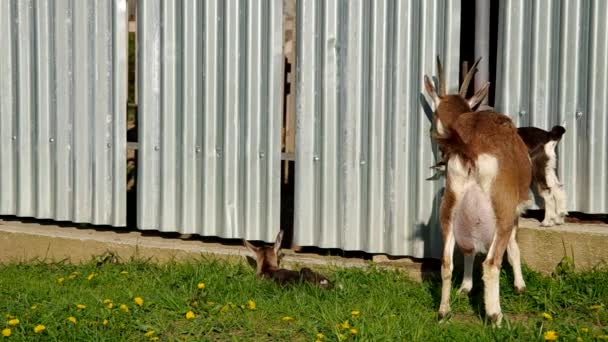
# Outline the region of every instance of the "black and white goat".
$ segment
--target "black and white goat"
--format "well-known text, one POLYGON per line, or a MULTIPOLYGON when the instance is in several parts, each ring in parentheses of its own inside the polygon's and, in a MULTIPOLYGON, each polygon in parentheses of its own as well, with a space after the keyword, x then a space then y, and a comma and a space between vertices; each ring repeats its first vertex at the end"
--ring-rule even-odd
POLYGON ((534 127, 522 127, 518 128, 518 133, 526 145, 532 162, 532 179, 536 186, 538 193, 544 199, 545 215, 541 225, 544 226, 551 226, 564 223, 564 218, 568 213, 566 209, 566 193, 563 185, 559 180, 556 173, 556 146, 566 131, 563 126, 554 126, 551 131, 547 131, 534 127))

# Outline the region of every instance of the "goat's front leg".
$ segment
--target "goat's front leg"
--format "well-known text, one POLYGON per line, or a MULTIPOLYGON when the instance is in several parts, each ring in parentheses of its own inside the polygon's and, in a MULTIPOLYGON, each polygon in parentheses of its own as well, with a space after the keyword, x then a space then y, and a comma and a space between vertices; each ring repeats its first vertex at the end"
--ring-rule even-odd
POLYGON ((516 293, 521 293, 525 292, 526 287, 522 272, 521 266, 520 251, 516 240, 517 222, 513 230, 509 242, 507 246, 507 254, 508 260, 511 265, 513 270, 514 280, 514 287, 516 293))
POLYGON ((441 272, 442 284, 441 299, 439 311, 439 318, 442 319, 448 315, 450 311, 451 278, 453 269, 453 258, 455 243, 454 235, 450 224, 447 232, 444 232, 444 243, 441 272))
POLYGON ((458 294, 467 294, 471 291, 473 284, 473 271, 475 256, 475 254, 464 255, 464 271, 463 280, 461 286, 458 291, 458 294))
POLYGON ((544 219, 541 223, 541 225, 546 227, 554 225, 556 216, 555 213, 555 200, 550 188, 540 190, 539 192, 542 197, 544 201, 545 214, 544 219))

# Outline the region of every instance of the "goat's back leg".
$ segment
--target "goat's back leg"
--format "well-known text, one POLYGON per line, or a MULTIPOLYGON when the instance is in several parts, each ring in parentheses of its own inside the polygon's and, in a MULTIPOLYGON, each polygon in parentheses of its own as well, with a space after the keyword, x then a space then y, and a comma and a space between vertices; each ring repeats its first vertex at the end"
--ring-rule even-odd
POLYGON ((486 258, 483 264, 484 300, 486 315, 496 326, 500 326, 503 315, 501 310, 499 292, 499 283, 501 266, 505 250, 509 242, 511 234, 513 220, 508 220, 510 221, 506 226, 504 220, 497 220, 497 228, 486 258))
POLYGON ((452 216, 452 212, 455 202, 455 196, 451 191, 447 190, 444 195, 440 209, 440 221, 442 232, 443 244, 444 244, 443 248, 441 272, 442 283, 441 300, 438 314, 440 319, 446 318, 450 311, 450 303, 451 281, 453 266, 453 257, 455 245, 455 239, 451 220, 452 216))
POLYGON ((473 271, 475 258, 475 254, 473 253, 464 256, 464 271, 463 278, 461 286, 458 291, 458 294, 467 294, 471 291, 473 284, 473 271))
POLYGON ((565 190, 563 184, 558 182, 556 186, 552 189, 552 193, 556 204, 556 224, 564 224, 564 218, 568 213, 566 207, 567 198, 565 190))
POLYGON ((508 260, 512 267, 513 271, 515 293, 522 293, 525 291, 526 287, 522 272, 521 266, 520 251, 516 239, 517 221, 512 231, 510 239, 507 246, 507 254, 508 260))

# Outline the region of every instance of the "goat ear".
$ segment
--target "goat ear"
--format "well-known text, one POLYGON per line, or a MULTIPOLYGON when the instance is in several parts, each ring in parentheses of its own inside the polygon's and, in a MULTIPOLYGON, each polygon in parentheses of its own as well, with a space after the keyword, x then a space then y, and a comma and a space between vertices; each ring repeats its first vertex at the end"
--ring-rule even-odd
POLYGON ((280 230, 278 234, 277 235, 274 245, 274 251, 277 256, 280 250, 284 232, 283 230, 280 230))
POLYGON ((253 245, 248 241, 247 240, 243 240, 245 247, 250 251, 256 255, 259 249, 253 245))
POLYGON ((469 106, 472 110, 475 107, 485 99, 488 94, 490 85, 490 82, 487 82, 482 88, 469 99, 467 101, 469 105, 469 106))
POLYGON ((427 93, 432 99, 436 107, 439 105, 440 99, 434 87, 432 82, 429 77, 425 75, 424 77, 424 81, 425 87, 427 93))

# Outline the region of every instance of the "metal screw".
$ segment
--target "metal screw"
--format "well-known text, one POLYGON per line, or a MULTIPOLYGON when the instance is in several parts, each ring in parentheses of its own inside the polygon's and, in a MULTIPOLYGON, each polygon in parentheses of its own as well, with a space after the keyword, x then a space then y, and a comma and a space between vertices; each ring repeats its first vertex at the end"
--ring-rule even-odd
POLYGON ((17 138, 17 136, 12 136, 12 140, 16 140, 17 138))
POLYGON ((265 157, 265 153, 264 152, 260 152, 259 154, 259 158, 262 159, 266 158, 265 157))
POLYGON ((196 153, 200 153, 202 150, 200 146, 196 146, 195 151, 196 153))
POLYGON ((107 145, 106 145, 108 149, 111 148, 111 143, 107 143, 107 145))
POLYGON ((581 111, 577 111, 575 115, 576 117, 576 119, 578 119, 582 117, 583 116, 583 112, 581 111))
POLYGON ((316 155, 313 157, 313 159, 315 162, 320 160, 320 157, 316 155))
POLYGON ((522 117, 527 115, 528 114, 527 111, 523 110, 520 110, 519 113, 520 117, 521 115, 522 117))
POLYGON ((365 165, 366 163, 366 161, 365 160, 361 160, 360 163, 361 165, 365 165))
POLYGON ((155 146, 154 149, 155 151, 159 151, 160 149, 160 147, 159 146, 155 146))
POLYGON ((56 140, 54 138, 50 138, 49 141, 51 143, 52 143, 56 140))

